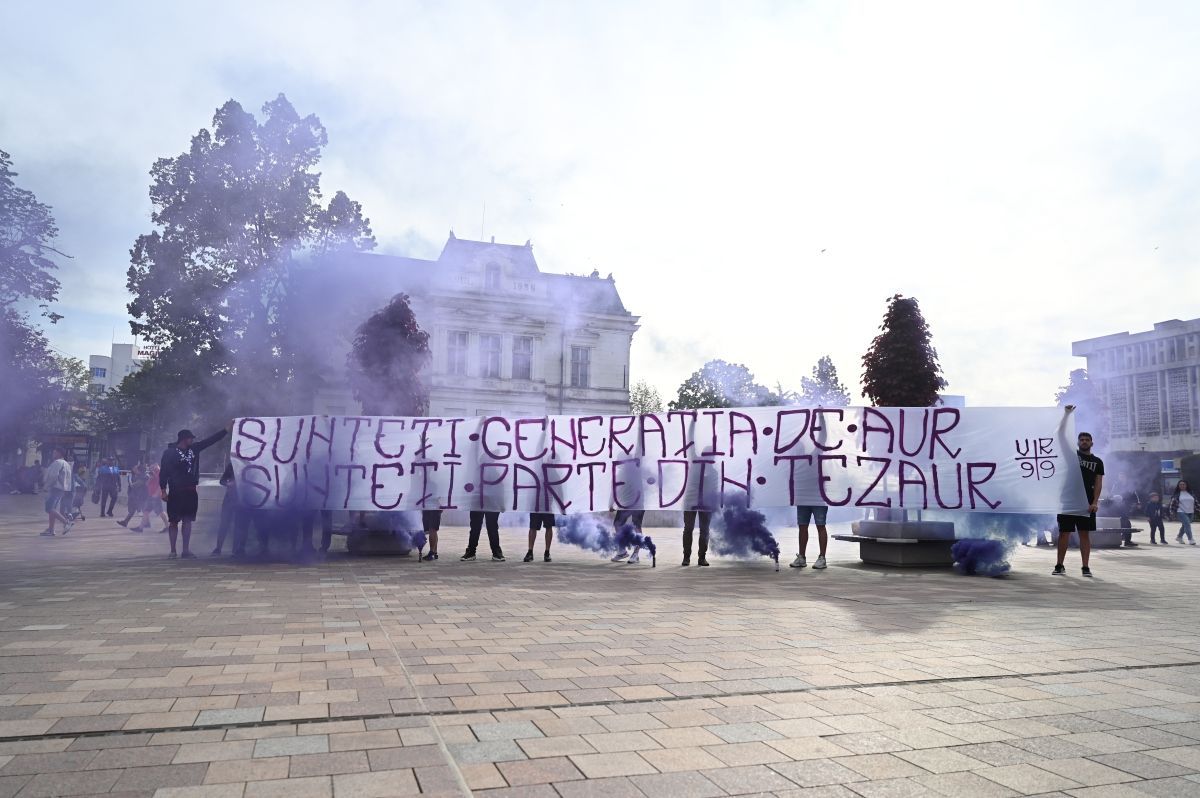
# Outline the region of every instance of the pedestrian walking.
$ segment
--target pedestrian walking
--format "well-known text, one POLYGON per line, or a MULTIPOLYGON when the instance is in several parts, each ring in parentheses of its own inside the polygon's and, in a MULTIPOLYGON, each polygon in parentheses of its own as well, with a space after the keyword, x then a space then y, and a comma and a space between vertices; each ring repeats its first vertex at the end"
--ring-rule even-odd
MULTIPOLYGON (((128 476, 126 496, 127 508, 127 514, 123 520, 116 523, 123 527, 127 527, 133 517, 143 512, 147 499, 147 482, 148 478, 147 469, 140 463, 135 465, 128 476)), ((144 529, 140 526, 130 530, 139 533, 144 529)))
POLYGON ((1170 503, 1170 512, 1181 524, 1180 531, 1176 538, 1177 542, 1182 543, 1185 535, 1190 545, 1196 545, 1191 528, 1192 521, 1195 510, 1195 498, 1188 488, 1188 483, 1184 480, 1179 480, 1177 484, 1170 503))
POLYGON ((113 513, 121 487, 121 480, 119 468, 111 457, 107 457, 102 460, 97 472, 96 487, 99 493, 100 503, 100 517, 112 517, 113 513))
POLYGON ((200 453, 224 437, 230 431, 228 427, 196 442, 195 435, 188 429, 179 430, 176 443, 166 448, 161 459, 158 480, 162 499, 167 503, 168 528, 170 547, 169 558, 173 559, 177 556, 176 543, 178 535, 182 530, 182 550, 178 555, 185 559, 195 558, 190 549, 191 530, 198 511, 198 495, 197 490, 200 473, 200 453))
POLYGON ((147 471, 147 481, 145 486, 146 498, 143 505, 143 514, 142 525, 133 529, 136 533, 150 528, 152 515, 157 517, 162 525, 158 532, 165 534, 168 530, 168 520, 165 510, 165 505, 162 499, 159 483, 160 465, 152 464, 147 471))
POLYGON ((69 532, 73 523, 67 516, 70 512, 73 489, 73 476, 71 467, 65 458, 65 452, 59 448, 55 448, 52 453, 52 461, 43 474, 42 483, 47 487, 47 495, 44 505, 44 509, 48 516, 48 528, 40 534, 46 537, 55 537, 56 523, 63 523, 63 536, 69 532))

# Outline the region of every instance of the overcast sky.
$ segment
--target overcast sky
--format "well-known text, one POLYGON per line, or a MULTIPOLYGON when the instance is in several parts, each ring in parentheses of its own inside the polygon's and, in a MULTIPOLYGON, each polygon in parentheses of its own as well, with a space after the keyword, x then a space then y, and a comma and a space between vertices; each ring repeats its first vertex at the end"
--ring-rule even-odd
POLYGON ((1200 4, 1063 2, 489 3, 106 3, 6 2, 0 64, 0 148, 12 154, 21 184, 54 208, 65 252, 59 324, 47 330, 55 347, 84 359, 130 337, 125 309, 128 249, 149 223, 148 173, 154 158, 177 155, 230 97, 254 112, 279 92, 326 124, 330 141, 321 166, 326 196, 341 188, 363 203, 384 253, 433 258, 452 227, 461 238, 483 236, 517 244, 529 239, 544 271, 613 273, 628 309, 643 318, 634 344, 633 379, 645 378, 670 398, 682 379, 712 356, 747 364, 764 383, 797 387, 819 356, 830 353, 857 401, 861 363, 892 293, 919 298, 950 386, 972 405, 1047 405, 1074 366, 1069 342, 1200 314, 1200 4))

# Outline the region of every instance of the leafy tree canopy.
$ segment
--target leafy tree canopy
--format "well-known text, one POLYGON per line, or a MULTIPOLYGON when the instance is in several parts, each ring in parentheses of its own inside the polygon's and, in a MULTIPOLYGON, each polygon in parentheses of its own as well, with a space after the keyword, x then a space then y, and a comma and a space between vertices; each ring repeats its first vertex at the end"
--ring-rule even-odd
POLYGON ((58 231, 49 206, 40 202, 32 192, 19 187, 14 179, 19 174, 12 170, 11 156, 0 149, 0 307, 8 307, 21 300, 33 300, 45 305, 57 299, 59 283, 52 273, 58 266, 51 256, 61 253, 52 246, 58 231))
MULTIPOLYGON (((166 370, 162 380, 145 376, 121 388, 129 400, 133 392, 171 385, 182 376, 226 384, 206 386, 200 390, 225 401, 216 414, 287 411, 310 398, 312 385, 297 376, 315 371, 306 367, 311 347, 291 340, 287 309, 290 278, 298 262, 315 254, 374 248, 375 240, 360 205, 339 191, 323 206, 318 165, 328 135, 316 115, 300 116, 283 94, 263 106, 261 121, 232 99, 216 110, 211 129, 198 131, 186 152, 156 161, 150 174, 153 230, 136 238, 126 281, 133 298, 129 305, 132 333, 164 346, 169 355, 148 368, 166 370)), ((142 404, 170 401, 170 397, 148 397, 142 404)))
POLYGON ((916 300, 897 294, 890 298, 880 331, 862 359, 864 369, 862 382, 864 393, 875 406, 892 407, 927 407, 937 403, 938 394, 947 384, 942 375, 936 352, 931 343, 931 333, 916 300))
POLYGON ((409 295, 401 293, 397 295, 383 308, 371 316, 358 328, 348 360, 349 375, 356 399, 362 403, 364 412, 370 415, 424 415, 428 408, 428 393, 420 374, 431 358, 427 334, 420 328, 409 304, 409 295))
POLYGON ((662 399, 659 391, 644 380, 639 380, 630 388, 630 396, 631 412, 638 415, 662 412, 664 408, 662 399))
POLYGON ((802 404, 811 406, 840 407, 848 406, 851 400, 847 389, 839 380, 836 368, 828 355, 827 355, 820 358, 812 371, 812 378, 801 378, 801 390, 799 399, 802 404))
POLYGON ((754 376, 746 366, 717 359, 708 362, 681 384, 676 399, 668 404, 671 410, 763 406, 777 405, 781 403, 780 397, 755 381, 754 376))

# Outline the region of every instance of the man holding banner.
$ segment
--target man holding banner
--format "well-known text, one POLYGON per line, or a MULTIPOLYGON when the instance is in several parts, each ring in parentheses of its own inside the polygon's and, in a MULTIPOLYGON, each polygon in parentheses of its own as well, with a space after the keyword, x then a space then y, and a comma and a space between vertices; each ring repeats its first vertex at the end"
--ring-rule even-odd
MULTIPOLYGON (((1057 519, 1059 530, 1057 563, 1053 571, 1053 575, 1065 575, 1065 560, 1072 531, 1078 534, 1082 565, 1082 576, 1092 577, 1089 565, 1090 553, 1090 532, 1096 529, 1096 514, 1103 485, 1104 471, 1103 461, 1091 453, 1093 441, 1089 432, 1079 432, 1078 437, 1078 448, 1077 455, 1088 505, 1088 515, 1059 514, 1057 519)), ((1074 405, 1069 405, 1065 408, 1068 414, 1074 410, 1074 405)))

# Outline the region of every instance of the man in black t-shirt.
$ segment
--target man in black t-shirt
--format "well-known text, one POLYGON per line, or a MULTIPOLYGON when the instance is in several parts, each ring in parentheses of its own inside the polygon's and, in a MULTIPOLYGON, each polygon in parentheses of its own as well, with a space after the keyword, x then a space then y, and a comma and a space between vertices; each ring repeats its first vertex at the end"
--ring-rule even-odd
POLYGON ((1090 548, 1090 532, 1096 529, 1096 513, 1103 485, 1104 469, 1103 461, 1091 453, 1093 440, 1090 433, 1080 432, 1078 436, 1078 458, 1088 503, 1088 515, 1058 515, 1059 538, 1058 543, 1058 558, 1053 573, 1058 576, 1066 573, 1064 563, 1072 531, 1078 533, 1082 564, 1082 574, 1086 577, 1092 576, 1089 566, 1090 548))
POLYGON ((195 557, 190 551, 191 530, 198 511, 198 496, 197 489, 200 476, 200 452, 223 438, 232 428, 232 421, 226 428, 200 441, 196 441, 193 433, 186 429, 179 431, 176 444, 167 447, 163 454, 160 465, 159 482, 161 497, 166 503, 169 525, 170 558, 176 558, 176 541, 182 524, 182 558, 190 559, 195 557))

